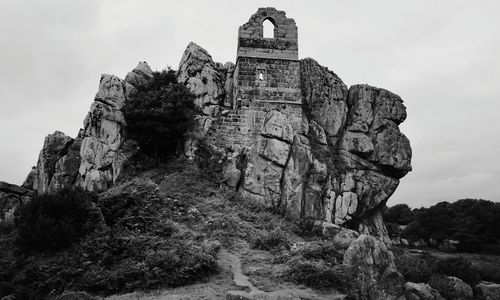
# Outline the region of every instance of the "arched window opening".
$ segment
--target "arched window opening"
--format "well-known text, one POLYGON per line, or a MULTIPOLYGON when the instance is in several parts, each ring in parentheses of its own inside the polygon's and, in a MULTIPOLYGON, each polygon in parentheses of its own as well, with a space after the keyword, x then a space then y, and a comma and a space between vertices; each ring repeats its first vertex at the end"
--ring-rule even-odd
POLYGON ((274 38, 274 25, 270 20, 266 19, 263 23, 263 37, 266 38, 274 38))
POLYGON ((265 69, 259 69, 261 68, 257 69, 257 76, 258 80, 263 81, 267 80, 266 79, 266 73, 265 69))

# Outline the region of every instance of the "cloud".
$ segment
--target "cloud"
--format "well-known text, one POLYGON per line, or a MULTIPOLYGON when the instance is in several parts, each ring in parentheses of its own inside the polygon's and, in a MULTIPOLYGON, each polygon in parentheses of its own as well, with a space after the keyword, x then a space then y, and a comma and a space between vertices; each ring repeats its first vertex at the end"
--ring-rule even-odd
POLYGON ((35 161, 46 135, 58 129, 73 137, 77 132, 97 90, 100 73, 115 74, 123 78, 139 61, 145 60, 155 69, 160 70, 169 66, 176 68, 187 44, 194 41, 208 50, 217 62, 235 61, 238 27, 247 21, 258 7, 273 6, 286 11, 288 16, 294 18, 299 28, 299 56, 312 57, 338 74, 348 84, 367 83, 390 90, 402 96, 408 111, 408 118, 400 127, 411 141, 414 156, 413 163, 414 171, 401 180, 400 186, 388 204, 406 202, 413 206, 429 205, 438 201, 470 197, 500 201, 499 179, 500 164, 494 160, 500 147, 500 127, 496 122, 500 104, 500 86, 497 82, 500 77, 500 36, 497 32, 500 22, 496 15, 500 7, 500 2, 487 0, 478 5, 469 1, 444 0, 438 2, 429 0, 339 1, 269 1, 239 2, 227 0, 215 1, 134 1, 130 0, 42 1, 0 1, 0 62, 3 69, 0 73, 0 179, 20 184, 35 161))

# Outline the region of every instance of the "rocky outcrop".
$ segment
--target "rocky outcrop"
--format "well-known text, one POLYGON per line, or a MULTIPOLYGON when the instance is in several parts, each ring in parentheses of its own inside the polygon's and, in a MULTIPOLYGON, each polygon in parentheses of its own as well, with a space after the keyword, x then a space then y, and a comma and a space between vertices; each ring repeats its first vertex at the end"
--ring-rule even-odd
MULTIPOLYGON (((187 157, 193 157, 199 140, 214 141, 221 137, 237 146, 210 152, 225 152, 214 156, 225 157, 216 168, 221 180, 243 195, 297 221, 321 221, 375 236, 389 242, 380 211, 399 184, 399 179, 411 170, 411 148, 408 140, 399 130, 398 125, 406 119, 406 110, 400 97, 386 90, 366 85, 355 85, 348 88, 337 75, 311 58, 287 65, 281 62, 262 62, 262 67, 271 68, 264 81, 242 87, 239 81, 253 82, 257 73, 230 63, 223 65, 214 61, 207 51, 191 42, 186 49, 179 65, 177 80, 188 87, 196 98, 197 122, 184 147, 187 157), (275 75, 284 70, 297 80, 287 88, 279 87, 288 77, 275 75), (246 103, 249 99, 241 99, 242 91, 256 94, 255 103, 246 103), (290 95, 302 98, 289 100, 290 95), (300 86, 301 95, 296 93, 300 86), (243 144, 238 138, 246 139, 243 144)), ((112 75, 102 75, 97 93, 84 122, 84 128, 75 140, 59 133, 48 137, 36 168, 31 173, 25 184, 41 193, 53 191, 65 187, 75 185, 91 191, 103 191, 115 183, 130 152, 125 142, 126 121, 122 109, 130 95, 145 87, 154 75, 146 62, 142 62, 122 80, 112 75)))
POLYGON ((349 295, 356 299, 381 299, 379 300, 397 299, 404 294, 404 277, 398 272, 394 262, 394 256, 383 242, 373 236, 361 235, 356 241, 352 242, 344 255, 343 262, 351 286, 349 295))
POLYGON ((153 77, 153 72, 146 62, 140 62, 123 80, 113 75, 102 75, 97 93, 89 111, 83 122, 84 127, 74 139, 58 131, 46 137, 36 165, 31 171, 23 184, 25 188, 36 191, 40 194, 47 193, 52 193, 61 189, 78 186, 86 190, 99 192, 105 190, 115 182, 122 169, 124 161, 131 155, 131 142, 125 142, 125 130, 126 122, 122 109, 129 96, 139 90, 145 88, 153 77))
POLYGON ((78 170, 81 159, 80 154, 81 138, 78 136, 75 140, 61 132, 57 131, 52 134, 48 135, 45 139, 43 147, 39 155, 36 167, 34 167, 24 182, 23 186, 36 191, 40 194, 46 193, 50 193, 57 190, 73 186, 78 177, 78 170))
MULTIPOLYGON (((224 122, 212 122, 218 118, 226 120, 225 110, 238 121, 238 116, 244 116, 249 124, 259 124, 258 118, 263 118, 262 128, 248 130, 258 132, 253 137, 253 146, 241 149, 236 148, 232 156, 244 157, 243 163, 220 166, 226 171, 222 178, 232 176, 231 187, 236 187, 242 195, 296 220, 318 220, 343 226, 363 233, 377 236, 389 244, 387 232, 381 218, 380 211, 399 184, 399 179, 411 170, 411 148, 408 140, 399 130, 398 125, 406 119, 406 110, 400 97, 386 90, 366 85, 355 85, 348 88, 337 75, 310 58, 300 61, 300 71, 302 98, 302 127, 297 129, 286 107, 269 109, 262 108, 263 117, 258 114, 253 116, 240 108, 230 107, 234 99, 237 71, 232 64, 220 67, 203 48, 191 42, 186 50, 180 64, 178 78, 179 82, 186 84, 197 97, 197 106, 202 113, 199 118, 199 137, 204 137, 208 130, 216 136, 219 129, 231 140, 239 135, 223 127, 224 122), (227 173, 236 174, 235 169, 241 170, 241 182, 236 182, 237 177, 227 173)), ((197 144, 190 139, 190 146, 197 144)), ((191 157, 194 151, 187 151, 191 157)))
POLYGON ((336 140, 342 132, 346 120, 348 108, 346 103, 347 87, 337 75, 326 68, 320 65, 314 60, 310 58, 306 58, 301 61, 301 78, 303 105, 307 116, 321 127, 330 141, 330 145, 335 144, 336 140))
POLYGON ((445 300, 441 296, 438 291, 432 288, 427 284, 423 283, 419 283, 407 282, 405 285, 405 294, 406 300, 445 300))
POLYGON ((12 223, 14 220, 14 213, 17 207, 26 203, 29 201, 32 195, 32 191, 24 187, 15 185, 0 181, 0 222, 5 223, 12 223))
POLYGON ((214 119, 220 116, 225 107, 227 108, 232 106, 233 81, 233 75, 235 67, 233 63, 227 63, 224 65, 215 62, 207 51, 195 43, 191 42, 187 47, 181 59, 177 75, 178 82, 186 85, 195 96, 195 106, 199 112, 195 117, 195 122, 193 130, 190 134, 191 138, 187 139, 184 146, 185 155, 192 158, 196 149, 196 141, 204 137, 210 128, 214 119))
POLYGON ((128 73, 125 81, 113 75, 102 75, 100 80, 99 89, 84 122, 80 152, 81 160, 79 167, 79 180, 76 184, 89 191, 104 191, 115 182, 123 167, 123 163, 130 154, 126 151, 121 150, 125 139, 125 132, 126 122, 122 110, 129 95, 139 89, 144 88, 153 76, 152 70, 145 62, 141 62, 132 72, 128 73))
POLYGON ((192 42, 187 47, 180 62, 177 76, 178 82, 186 85, 196 96, 195 102, 195 106, 207 116, 216 116, 225 96, 225 83, 226 71, 222 65, 216 64, 206 50, 192 42))

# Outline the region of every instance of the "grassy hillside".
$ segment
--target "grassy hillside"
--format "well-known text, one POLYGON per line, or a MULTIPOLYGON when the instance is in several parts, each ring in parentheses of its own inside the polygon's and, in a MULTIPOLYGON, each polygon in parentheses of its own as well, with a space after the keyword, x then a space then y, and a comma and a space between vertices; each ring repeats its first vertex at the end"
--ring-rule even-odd
MULTIPOLYGON (((312 234, 298 225, 290 223, 264 208, 240 198, 219 185, 194 164, 179 160, 175 160, 156 169, 141 171, 141 167, 133 166, 126 172, 119 185, 101 194, 91 198, 91 207, 99 209, 101 224, 97 220, 94 227, 83 236, 75 236, 70 244, 54 248, 41 244, 34 244, 29 248, 19 246, 19 230, 5 229, 1 236, 2 240, 0 258, 0 296, 15 294, 20 299, 38 299, 56 296, 65 291, 82 291, 101 296, 131 292, 137 290, 146 291, 211 282, 224 274, 222 261, 228 258, 228 252, 240 262, 242 271, 250 278, 250 286, 260 291, 284 290, 297 288, 296 284, 304 284, 316 289, 319 294, 346 290, 341 266, 343 249, 312 234)), ((59 217, 66 221, 72 218, 62 210, 55 216, 43 216, 43 220, 52 218, 52 224, 59 224, 59 217)), ((227 290, 249 289, 232 283, 219 288, 227 290)), ((32 218, 39 220, 34 213, 32 218)))

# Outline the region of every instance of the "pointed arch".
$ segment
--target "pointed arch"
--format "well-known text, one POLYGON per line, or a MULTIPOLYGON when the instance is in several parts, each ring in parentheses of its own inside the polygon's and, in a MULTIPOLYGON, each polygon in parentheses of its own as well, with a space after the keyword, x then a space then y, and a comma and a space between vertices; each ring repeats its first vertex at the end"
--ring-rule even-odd
POLYGON ((275 25, 272 19, 268 18, 264 20, 262 24, 263 26, 263 37, 266 38, 275 38, 275 25))

